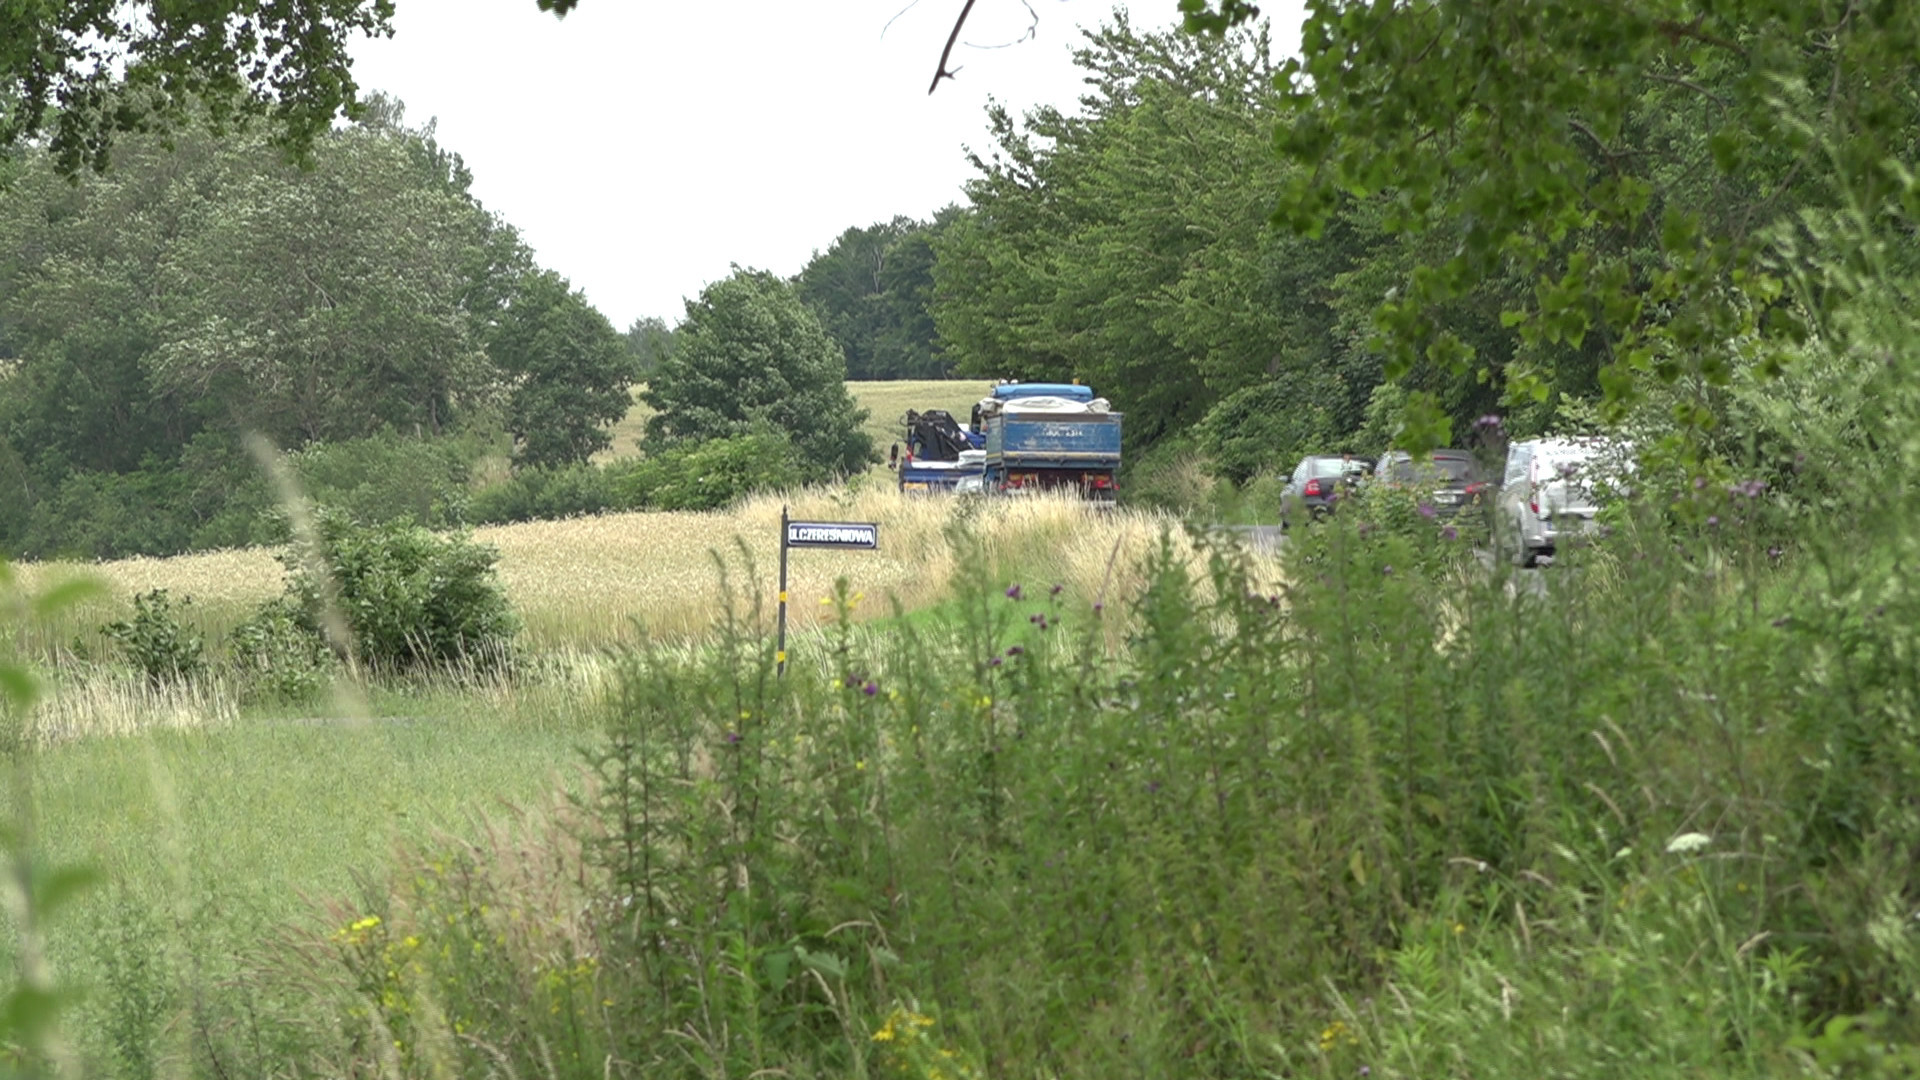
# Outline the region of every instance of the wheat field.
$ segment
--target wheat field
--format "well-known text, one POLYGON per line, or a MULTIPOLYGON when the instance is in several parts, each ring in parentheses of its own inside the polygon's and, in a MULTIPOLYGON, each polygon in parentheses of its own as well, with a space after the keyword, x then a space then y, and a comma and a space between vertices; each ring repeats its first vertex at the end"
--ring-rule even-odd
MULTIPOLYGON (((472 536, 499 551, 498 573, 511 602, 526 623, 526 644, 537 649, 592 648, 646 634, 657 637, 695 637, 716 623, 723 595, 717 556, 726 562, 735 594, 745 602, 757 588, 770 610, 777 583, 779 520, 783 504, 798 519, 876 522, 882 539, 878 552, 797 550, 790 557, 792 620, 801 627, 826 614, 819 602, 842 575, 862 597, 854 616, 863 619, 889 614, 895 601, 908 610, 942 599, 961 560, 990 575, 1026 575, 1028 586, 1059 584, 1090 599, 1127 587, 1134 564, 1174 522, 1158 515, 1130 510, 1099 510, 1073 499, 969 500, 903 497, 890 486, 877 483, 753 498, 729 510, 705 513, 630 513, 479 528, 472 536)), ((35 635, 44 649, 57 651, 129 611, 131 596, 157 588, 193 602, 184 614, 211 638, 222 633, 256 605, 282 591, 283 573, 273 550, 257 548, 87 564, 29 564, 19 568, 24 584, 36 589, 75 575, 91 576, 105 585, 105 595, 71 610, 35 635)))

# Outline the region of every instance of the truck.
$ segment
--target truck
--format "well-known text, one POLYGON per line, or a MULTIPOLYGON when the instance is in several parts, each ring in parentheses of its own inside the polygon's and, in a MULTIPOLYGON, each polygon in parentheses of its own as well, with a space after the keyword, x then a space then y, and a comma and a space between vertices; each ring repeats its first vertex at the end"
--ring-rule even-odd
POLYGON ((1042 491, 1071 491, 1090 501, 1111 504, 1117 496, 1123 414, 1112 411, 1107 400, 1095 397, 1090 387, 1077 384, 1037 383, 1004 383, 975 407, 971 427, 984 443, 983 486, 987 494, 1010 495, 1042 491))
POLYGON ((985 453, 980 447, 984 439, 978 433, 963 429, 949 413, 943 410, 909 411, 903 419, 906 437, 904 457, 896 443, 889 466, 895 470, 900 491, 909 494, 953 493, 982 475, 985 453))

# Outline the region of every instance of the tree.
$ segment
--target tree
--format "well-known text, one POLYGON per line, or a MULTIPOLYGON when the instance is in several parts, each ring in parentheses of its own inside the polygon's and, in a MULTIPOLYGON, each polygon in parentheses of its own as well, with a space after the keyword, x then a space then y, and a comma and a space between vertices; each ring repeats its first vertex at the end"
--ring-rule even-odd
POLYGON ((795 281, 801 298, 815 311, 828 333, 843 347, 850 380, 940 378, 948 374, 930 311, 933 287, 933 238, 959 211, 949 208, 932 225, 901 216, 866 228, 847 228, 825 253, 816 252, 795 281))
POLYGON ((1284 169, 1270 152, 1269 130, 1277 118, 1264 37, 1242 32, 1227 40, 1136 33, 1120 14, 1075 55, 1090 84, 1076 115, 1042 107, 1019 121, 1001 108, 990 111, 995 150, 973 160, 980 173, 966 188, 971 210, 936 238, 934 319, 958 370, 971 374, 1045 380, 1079 377, 1126 408, 1130 438, 1145 443, 1195 422, 1219 398, 1286 366, 1309 363, 1323 337, 1300 329, 1303 320, 1329 321, 1287 279, 1288 260, 1298 257, 1263 226, 1266 204, 1284 169))
POLYGON ((674 330, 662 319, 655 316, 636 318, 625 333, 624 337, 638 377, 647 378, 674 349, 674 330))
POLYGON ((96 0, 57 0, 53 2, 0 4, 0 151, 9 150, 51 131, 46 144, 60 172, 71 176, 85 166, 104 170, 115 135, 170 126, 200 111, 217 126, 254 114, 270 117, 278 144, 303 156, 341 113, 357 113, 356 86, 350 75, 349 39, 356 35, 389 34, 394 0, 202 0, 193 4, 96 0))
POLYGON ((507 428, 516 441, 516 461, 523 465, 556 466, 586 461, 592 454, 612 444, 608 426, 622 418, 631 405, 630 386, 636 377, 636 365, 625 341, 579 291, 571 289, 567 280, 550 271, 538 271, 527 276, 494 325, 486 350, 508 384, 505 408, 507 428))
MULTIPOLYGON (((1278 218, 1304 234, 1317 231, 1343 199, 1370 195, 1386 201, 1388 232, 1433 240, 1412 249, 1402 287, 1375 308, 1392 378, 1421 360, 1506 386, 1512 401, 1545 401, 1557 381, 1553 356, 1586 368, 1617 414, 1650 384, 1677 388, 1671 409, 1697 432, 1712 425, 1712 401, 1742 367, 1778 371, 1810 331, 1830 334, 1860 276, 1830 269, 1867 250, 1907 273, 1918 258, 1910 236, 1920 203, 1909 165, 1920 142, 1920 102, 1912 93, 1912 59, 1920 49, 1920 10, 1909 4, 1861 4, 1840 0, 1641 0, 1598 6, 1575 0, 1439 0, 1389 5, 1323 0, 1309 4, 1302 57, 1285 68, 1291 108, 1275 139, 1281 153, 1304 166, 1280 191, 1278 218), (1435 316, 1499 278, 1520 285, 1498 317, 1520 333, 1514 364, 1484 355, 1435 316)), ((1194 2, 1194 15, 1217 27, 1244 15, 1194 2)))
POLYGON ((647 421, 647 443, 656 448, 699 440, 746 435, 771 428, 791 438, 811 479, 856 473, 874 459, 871 439, 859 428, 865 416, 846 389, 844 355, 789 284, 765 271, 736 268, 732 275, 708 286, 691 302, 677 332, 675 351, 661 363, 642 398, 658 412, 647 421))
POLYGON ((158 388, 198 400, 223 424, 259 431, 287 446, 367 435, 384 427, 438 433, 490 390, 494 380, 475 322, 489 314, 466 307, 476 266, 485 263, 494 220, 443 178, 423 174, 422 161, 407 139, 358 127, 331 135, 309 171, 296 170, 258 152, 228 154, 222 193, 191 233, 172 245, 159 270, 166 292, 157 307, 160 339, 147 365, 158 388))

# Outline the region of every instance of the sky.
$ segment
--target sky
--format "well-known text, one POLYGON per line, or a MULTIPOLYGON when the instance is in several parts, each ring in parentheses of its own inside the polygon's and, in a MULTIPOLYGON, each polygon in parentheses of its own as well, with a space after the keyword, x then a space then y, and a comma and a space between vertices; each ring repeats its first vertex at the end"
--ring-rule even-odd
MULTIPOLYGON (((1070 50, 1115 9, 1112 0, 1027 0, 978 0, 951 62, 958 76, 926 92, 961 0, 606 0, 585 0, 563 21, 538 10, 534 0, 398 0, 393 38, 362 41, 353 51, 359 85, 400 98, 413 125, 435 119, 440 143, 466 159, 481 203, 521 230, 542 265, 567 276, 619 329, 646 315, 678 322, 686 299, 739 264, 790 276, 846 229, 906 215, 922 219, 962 198, 967 148, 988 149, 985 108, 990 96, 1017 108, 1075 102, 1082 86, 1070 50)), ((1131 18, 1138 29, 1169 29, 1177 23, 1176 0, 1131 0, 1131 18)))

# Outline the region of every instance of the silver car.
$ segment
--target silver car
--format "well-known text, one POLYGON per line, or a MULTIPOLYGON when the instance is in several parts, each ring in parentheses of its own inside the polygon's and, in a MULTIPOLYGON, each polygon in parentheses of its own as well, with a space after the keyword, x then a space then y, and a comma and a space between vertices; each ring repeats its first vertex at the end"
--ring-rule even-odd
POLYGON ((1627 446, 1603 437, 1570 437, 1516 442, 1509 447, 1500 498, 1500 521, 1506 526, 1516 561, 1523 566, 1533 566, 1541 556, 1552 556, 1560 545, 1592 532, 1600 498, 1597 490, 1619 481, 1630 468, 1627 446))

